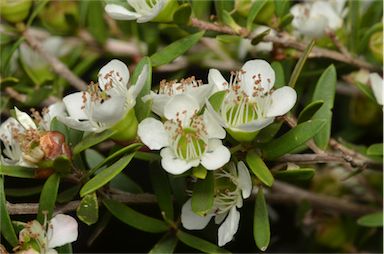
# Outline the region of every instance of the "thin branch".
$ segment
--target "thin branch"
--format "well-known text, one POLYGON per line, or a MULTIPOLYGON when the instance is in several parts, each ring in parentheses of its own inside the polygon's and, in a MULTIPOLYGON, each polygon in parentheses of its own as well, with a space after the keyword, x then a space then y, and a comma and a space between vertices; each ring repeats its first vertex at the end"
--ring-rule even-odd
MULTIPOLYGON (((327 58, 346 63, 354 65, 360 68, 368 69, 374 71, 378 71, 382 69, 380 67, 371 64, 362 59, 352 57, 339 52, 318 47, 314 47, 311 52, 309 56, 310 57, 327 58)), ((231 28, 227 26, 215 23, 211 23, 192 18, 190 25, 204 30, 208 30, 222 33, 241 36, 245 38, 249 38, 250 32, 243 28, 240 32, 237 32, 231 28)), ((293 48, 301 51, 305 50, 307 45, 298 41, 293 37, 286 33, 279 33, 276 35, 268 35, 263 38, 263 41, 268 42, 272 42, 275 44, 285 47, 293 48)))
POLYGON ((79 90, 85 90, 87 86, 87 84, 82 80, 70 71, 67 66, 54 56, 52 55, 43 48, 42 45, 39 40, 34 37, 29 31, 30 30, 26 30, 23 34, 28 44, 42 56, 51 66, 54 72, 55 72, 66 80, 74 87, 79 90))
POLYGON ((328 196, 321 194, 311 192, 280 181, 275 181, 272 187, 272 191, 269 193, 267 193, 267 199, 272 202, 284 203, 289 204, 298 204, 304 201, 309 202, 313 207, 321 209, 328 211, 335 211, 355 216, 359 216, 376 211, 374 208, 364 205, 350 202, 344 199, 328 196))
POLYGON ((344 160, 338 156, 336 156, 328 154, 286 154, 278 159, 277 161, 284 162, 290 162, 300 164, 306 164, 325 163, 333 162, 337 163, 344 162, 344 160))

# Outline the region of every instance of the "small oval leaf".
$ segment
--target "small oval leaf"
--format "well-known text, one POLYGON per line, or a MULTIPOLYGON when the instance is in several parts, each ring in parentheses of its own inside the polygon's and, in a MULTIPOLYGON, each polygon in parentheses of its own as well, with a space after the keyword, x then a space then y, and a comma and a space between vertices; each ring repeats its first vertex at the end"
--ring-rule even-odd
POLYGON ((6 207, 6 200, 4 190, 4 186, 3 179, 4 178, 0 177, 0 223, 1 233, 3 236, 8 242, 10 244, 14 247, 18 244, 18 239, 17 237, 13 226, 9 215, 6 207))
POLYGON ((192 196, 192 210, 197 214, 202 215, 202 216, 212 208, 214 200, 214 185, 215 187, 214 181, 213 172, 209 171, 211 172, 207 172, 207 177, 203 180, 199 180, 196 184, 193 191, 192 196))
POLYGON ((254 219, 254 225, 253 229, 254 239, 257 246, 260 250, 265 251, 267 248, 269 244, 270 240, 270 229, 267 206, 262 188, 259 188, 258 192, 256 196, 255 204, 254 219))
POLYGON ((52 174, 47 180, 44 185, 40 196, 39 203, 37 218, 40 224, 44 223, 45 219, 49 220, 51 219, 57 197, 58 190, 60 181, 60 176, 57 174, 52 174))
POLYGON ((182 242, 187 245, 202 252, 207 253, 231 253, 226 250, 221 248, 220 248, 214 244, 202 239, 182 231, 178 230, 176 234, 177 238, 182 242))
POLYGON ((381 211, 379 212, 377 212, 365 215, 361 217, 357 220, 357 223, 362 226, 371 227, 382 227, 383 225, 383 212, 381 211))
POLYGON ((268 168, 265 164, 264 162, 254 150, 252 150, 248 152, 246 157, 246 161, 249 167, 259 180, 268 186, 271 187, 274 181, 274 180, 273 176, 268 168))
POLYGON ((293 169, 281 171, 277 172, 275 175, 276 178, 287 181, 305 181, 309 180, 314 176, 315 172, 315 170, 311 168, 301 168, 299 169, 293 169))
POLYGON ((88 225, 92 225, 98 221, 99 213, 99 209, 97 196, 95 192, 83 196, 85 197, 81 200, 81 201, 76 211, 77 213, 77 217, 82 221, 88 225))
POLYGON ((306 121, 310 120, 313 115, 319 110, 324 103, 324 101, 320 100, 316 101, 314 101, 307 105, 300 113, 298 117, 298 121, 297 122, 298 124, 306 121))

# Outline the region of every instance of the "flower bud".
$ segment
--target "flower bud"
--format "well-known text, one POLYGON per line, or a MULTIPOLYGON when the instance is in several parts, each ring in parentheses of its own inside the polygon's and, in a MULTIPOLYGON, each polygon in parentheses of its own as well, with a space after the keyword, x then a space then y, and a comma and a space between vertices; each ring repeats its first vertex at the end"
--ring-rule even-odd
POLYGON ((259 131, 251 132, 247 132, 235 131, 228 128, 227 131, 236 141, 241 142, 250 142, 254 140, 257 135, 259 131))
POLYGON ((378 31, 380 32, 373 33, 370 38, 369 41, 369 48, 373 56, 377 61, 382 62, 383 60, 383 56, 382 52, 383 48, 383 33, 382 31, 378 31))
POLYGON ((0 14, 2 18, 9 22, 16 23, 22 21, 28 16, 30 8, 31 8, 32 4, 32 0, 0 0, 0 14))
POLYGON ((23 158, 27 161, 33 164, 36 164, 41 161, 44 157, 44 151, 38 146, 36 146, 28 151, 28 153, 23 153, 23 158))
POLYGON ((69 158, 71 158, 71 152, 68 146, 65 142, 65 138, 63 134, 59 132, 55 131, 50 131, 40 137, 40 146, 43 151, 44 151, 45 157, 46 159, 53 160, 57 158, 62 155, 64 155, 69 158))

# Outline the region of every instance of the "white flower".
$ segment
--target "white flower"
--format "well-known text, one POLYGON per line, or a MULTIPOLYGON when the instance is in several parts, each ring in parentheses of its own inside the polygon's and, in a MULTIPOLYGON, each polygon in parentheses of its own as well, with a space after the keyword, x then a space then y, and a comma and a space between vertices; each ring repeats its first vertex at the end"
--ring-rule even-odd
MULTIPOLYGON (((240 42, 240 45, 238 50, 238 54, 240 59, 244 59, 246 56, 248 52, 249 52, 254 55, 255 55, 260 52, 271 52, 273 48, 273 43, 271 42, 259 42, 258 44, 254 45, 251 44, 251 40, 243 38, 240 42)), ((252 38, 268 30, 269 29, 271 29, 270 32, 271 35, 276 35, 276 31, 269 27, 260 25, 255 29, 254 29, 249 37, 252 38)))
POLYGON ((375 73, 370 73, 369 77, 369 81, 375 97, 377 101, 378 104, 383 105, 383 79, 379 74, 375 73))
POLYGON ((328 29, 335 31, 342 27, 344 14, 343 9, 345 1, 341 0, 333 1, 327 1, 320 0, 316 1, 311 1, 294 5, 290 11, 294 18, 292 22, 293 27, 297 30, 300 34, 315 38, 318 38, 324 35, 325 31, 328 29))
POLYGON ((144 102, 151 100, 152 102, 152 111, 158 115, 164 118, 164 108, 168 101, 174 96, 180 94, 186 94, 195 98, 198 101, 200 109, 204 106, 206 98, 208 98, 214 86, 210 85, 202 84, 201 80, 195 80, 194 76, 188 78, 180 80, 179 82, 173 81, 168 82, 164 80, 160 82, 160 87, 158 93, 153 92, 151 91, 148 95, 141 97, 144 102))
POLYGON ((218 245, 222 246, 231 241, 238 228, 240 218, 240 214, 236 208, 242 208, 243 200, 250 196, 252 188, 252 181, 248 170, 243 161, 239 161, 237 167, 237 171, 234 163, 232 162, 228 164, 227 169, 221 169, 214 172, 215 179, 220 181, 227 180, 227 185, 216 191, 217 194, 214 199, 214 204, 210 212, 209 212, 204 216, 199 216, 192 211, 191 198, 183 205, 181 215, 181 221, 184 228, 191 230, 197 230, 205 228, 213 216, 215 219, 215 223, 218 224, 222 223, 218 231, 218 245))
POLYGON ((31 251, 30 253, 34 253, 33 251, 39 251, 39 253, 51 254, 52 253, 58 253, 54 248, 76 241, 78 236, 78 224, 76 220, 70 216, 62 214, 58 214, 51 219, 47 225, 46 221, 43 226, 36 220, 26 223, 24 229, 20 231, 19 236, 19 244, 18 248, 29 248, 26 250, 21 250, 16 253, 25 253, 25 251, 31 251), (37 241, 38 244, 33 244, 33 240, 37 241), (28 244, 31 240, 32 244, 28 244), (34 249, 34 248, 38 247, 38 250, 34 249))
POLYGON ((218 70, 214 69, 210 69, 208 78, 210 84, 215 84, 218 91, 227 90, 227 93, 220 107, 219 112, 216 112, 208 102, 207 104, 208 112, 224 127, 231 132, 238 132, 253 133, 263 128, 272 123, 275 117, 285 114, 294 106, 297 96, 295 90, 287 86, 272 91, 275 80, 275 73, 269 64, 263 60, 250 60, 245 63, 240 71, 231 73, 230 83, 226 81, 218 70))
POLYGON ((163 123, 153 118, 146 118, 138 125, 138 134, 144 144, 152 150, 162 149, 160 153, 162 166, 167 172, 174 174, 180 174, 186 171, 192 167, 196 167, 201 163, 207 170, 214 170, 221 167, 229 161, 230 157, 230 153, 228 149, 222 145, 221 139, 225 137, 226 133, 208 114, 198 115, 200 108, 198 101, 188 94, 179 94, 172 97, 166 104, 164 108, 164 115, 167 120, 163 123))
POLYGON ((138 23, 144 23, 149 21, 155 18, 160 12, 164 6, 167 0, 127 0, 128 5, 132 8, 129 10, 121 5, 113 4, 108 4, 105 6, 105 10, 108 14, 110 16, 115 19, 120 20, 137 20, 138 23))
MULTIPOLYGON (((53 104, 43 111, 42 116, 37 112, 34 113, 35 120, 38 124, 27 114, 15 107, 16 119, 11 117, 1 124, 0 129, 0 139, 4 146, 4 148, 0 155, 1 163, 7 165, 16 165, 28 167, 37 167, 33 164, 44 157, 44 153, 39 146, 33 147, 29 145, 39 143, 43 133, 44 133, 50 130, 50 124, 53 118, 64 114, 64 105, 61 101, 57 103, 53 104)), ((61 135, 59 133, 55 136, 61 135)))
POLYGON ((73 129, 92 132, 101 132, 111 127, 124 117, 135 105, 137 96, 140 92, 145 83, 148 73, 148 65, 144 67, 135 85, 131 85, 129 89, 127 87, 130 76, 127 66, 122 62, 118 60, 112 60, 99 71, 98 78, 98 84, 91 84, 86 91, 73 93, 64 97, 63 100, 69 115, 68 117, 60 116, 57 119, 73 129))

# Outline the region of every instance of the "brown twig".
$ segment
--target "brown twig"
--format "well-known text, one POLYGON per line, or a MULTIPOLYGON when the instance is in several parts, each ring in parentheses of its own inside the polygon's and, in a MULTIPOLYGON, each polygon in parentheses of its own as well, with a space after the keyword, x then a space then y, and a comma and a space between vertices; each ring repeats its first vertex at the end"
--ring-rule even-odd
MULTIPOLYGON (((346 63, 354 65, 360 68, 368 69, 374 71, 382 70, 379 67, 371 64, 362 59, 357 58, 335 51, 317 47, 314 47, 308 57, 327 58, 346 63)), ((227 26, 215 23, 211 23, 192 18, 190 25, 204 30, 208 30, 227 34, 236 35, 242 36, 242 37, 251 39, 253 38, 249 38, 250 32, 244 29, 238 32, 227 26)), ((285 47, 293 48, 301 51, 305 50, 307 45, 298 41, 293 37, 286 33, 277 33, 277 35, 268 35, 263 38, 263 41, 267 42, 271 42, 278 45, 285 47)))
POLYGON ((327 196, 322 194, 314 193, 294 186, 289 184, 278 181, 275 181, 272 187, 272 191, 269 193, 267 193, 267 199, 272 202, 284 203, 289 204, 298 204, 303 201, 309 202, 313 207, 325 210, 336 211, 342 213, 349 214, 354 216, 358 216, 362 215, 376 211, 374 208, 364 205, 351 202, 340 198, 327 196))
POLYGON ((23 34, 27 42, 30 46, 32 48, 38 52, 51 66, 54 72, 55 72, 66 80, 74 87, 79 90, 85 90, 87 86, 87 84, 82 80, 70 71, 67 66, 54 56, 49 53, 50 52, 45 51, 40 42, 40 41, 35 38, 29 31, 30 30, 25 30, 23 34))
POLYGON ((305 164, 326 163, 333 162, 337 163, 344 162, 344 160, 338 156, 336 156, 329 154, 286 154, 278 159, 279 162, 290 162, 298 164, 305 164))

